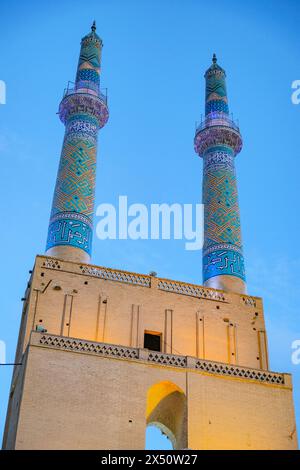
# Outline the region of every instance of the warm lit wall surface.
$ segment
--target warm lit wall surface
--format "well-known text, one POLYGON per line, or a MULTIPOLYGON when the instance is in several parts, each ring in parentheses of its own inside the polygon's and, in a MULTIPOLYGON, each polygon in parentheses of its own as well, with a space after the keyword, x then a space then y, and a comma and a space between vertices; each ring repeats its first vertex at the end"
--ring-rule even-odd
POLYGON ((256 380, 243 379, 210 374, 190 369, 149 363, 143 359, 100 357, 94 352, 75 352, 43 343, 43 334, 33 333, 25 362, 26 371, 21 401, 17 389, 11 403, 13 414, 17 415, 19 409, 18 427, 16 439, 12 428, 8 433, 6 447, 20 449, 144 449, 146 423, 158 420, 171 428, 178 440, 178 447, 197 449, 296 449, 296 440, 290 377, 284 374, 284 385, 260 383, 256 380))
POLYGON ((71 262, 38 256, 24 307, 23 321, 26 326, 25 342, 20 344, 20 349, 25 349, 30 333, 37 325, 41 325, 50 333, 136 347, 143 347, 144 331, 152 331, 162 334, 162 351, 171 353, 194 356, 218 361, 244 365, 251 367, 267 369, 267 347, 262 302, 260 298, 219 291, 214 289, 146 276, 71 262), (176 290, 181 293, 170 292, 165 289, 176 290))
POLYGON ((143 449, 146 424, 155 423, 168 432, 175 447, 197 449, 293 449, 297 447, 297 440, 293 407, 291 378, 288 374, 268 373, 267 345, 261 298, 220 291, 214 289, 132 273, 38 256, 25 296, 16 361, 24 364, 15 368, 12 385, 3 448, 34 449, 44 448, 57 449, 71 448, 86 449, 143 449), (144 331, 162 334, 162 354, 151 353, 144 349, 144 331), (47 333, 31 332, 38 327, 46 329, 47 333), (108 343, 123 346, 110 347, 108 343))

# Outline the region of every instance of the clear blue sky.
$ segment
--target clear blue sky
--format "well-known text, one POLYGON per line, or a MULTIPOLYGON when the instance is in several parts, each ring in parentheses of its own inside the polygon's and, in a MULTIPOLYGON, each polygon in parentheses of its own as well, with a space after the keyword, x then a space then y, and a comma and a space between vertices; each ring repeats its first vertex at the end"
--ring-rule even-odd
MULTIPOLYGON (((93 19, 97 20, 98 32, 103 39, 102 85, 109 88, 110 121, 100 134, 100 143, 96 203, 107 202, 116 203, 119 195, 128 195, 129 202, 151 203, 162 202, 196 203, 201 201, 202 162, 193 151, 194 126, 204 109, 204 71, 210 65, 213 52, 217 54, 220 65, 226 69, 230 109, 239 120, 245 146, 237 159, 237 166, 246 269, 249 294, 263 296, 272 370, 293 372, 298 425, 300 430, 300 366, 291 364, 291 342, 300 338, 299 309, 300 279, 300 256, 298 252, 300 222, 298 202, 300 163, 300 107, 291 103, 291 82, 300 78, 300 36, 299 25, 300 3, 296 1, 260 1, 147 0, 31 1, 23 2, 11 0, 1 2, 0 77, 7 85, 7 104, 0 106, 0 121, 2 248, 0 338, 7 342, 7 360, 13 360, 22 306, 21 299, 36 254, 44 251, 50 209, 64 129, 56 114, 63 90, 68 80, 74 80, 81 37, 88 32, 93 19)), ((183 241, 100 241, 94 238, 93 263, 140 272, 158 271, 159 276, 201 283, 201 252, 185 251, 183 241)), ((11 374, 10 367, 0 367, 0 429, 4 423, 11 374)))

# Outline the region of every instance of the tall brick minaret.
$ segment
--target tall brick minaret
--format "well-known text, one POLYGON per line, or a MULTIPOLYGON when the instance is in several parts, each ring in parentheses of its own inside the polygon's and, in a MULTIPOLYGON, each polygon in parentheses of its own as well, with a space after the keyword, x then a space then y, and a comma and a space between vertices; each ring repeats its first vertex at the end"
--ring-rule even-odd
POLYGON ((222 290, 244 293, 246 289, 244 263, 243 257, 235 164, 235 157, 240 151, 242 147, 242 139, 237 125, 230 119, 225 79, 226 75, 224 70, 217 63, 215 53, 211 65, 205 74, 206 84, 205 109, 205 120, 196 128, 195 143, 195 150, 203 159, 203 188, 204 222, 203 273, 203 279, 204 285, 222 290))
POLYGON ((104 126, 108 119, 107 99, 100 91, 100 75, 101 53, 103 44, 101 39, 96 33, 96 26, 94 21, 90 33, 82 38, 79 60, 74 88, 66 90, 59 107, 59 117, 66 127, 54 194, 49 226, 46 253, 51 256, 73 261, 90 262, 92 236, 96 169, 97 139, 98 130, 104 126))

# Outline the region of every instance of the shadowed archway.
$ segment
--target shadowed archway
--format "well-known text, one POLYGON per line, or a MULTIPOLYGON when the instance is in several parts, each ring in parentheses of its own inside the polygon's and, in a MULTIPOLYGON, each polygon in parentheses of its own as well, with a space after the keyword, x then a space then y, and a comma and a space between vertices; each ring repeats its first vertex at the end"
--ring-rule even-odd
POLYGON ((181 449, 187 447, 187 408, 186 397, 183 391, 175 384, 169 381, 164 381, 153 385, 149 388, 147 395, 146 420, 147 426, 153 425, 159 428, 171 441, 174 449, 181 449))

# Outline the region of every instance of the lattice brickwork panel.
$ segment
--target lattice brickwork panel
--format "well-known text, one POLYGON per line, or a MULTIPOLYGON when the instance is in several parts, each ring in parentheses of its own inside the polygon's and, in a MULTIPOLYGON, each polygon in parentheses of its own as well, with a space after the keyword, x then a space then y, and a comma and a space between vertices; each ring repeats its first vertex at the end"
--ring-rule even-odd
POLYGON ((225 302, 226 300, 224 294, 221 292, 216 291, 212 289, 207 289, 199 286, 177 282, 162 280, 160 280, 158 284, 158 288, 165 291, 192 296, 200 298, 203 298, 225 302))
POLYGON ((242 378, 246 378, 256 380, 263 382, 278 384, 284 384, 284 379, 283 374, 276 373, 260 370, 251 369, 243 367, 229 365, 221 363, 212 362, 203 360, 197 360, 195 366, 196 369, 198 369, 215 374, 242 378))
POLYGON ((148 355, 148 361, 153 362, 160 364, 167 365, 182 367, 186 367, 187 363, 186 357, 184 356, 170 354, 166 354, 157 352, 152 352, 150 351, 148 355))
POLYGON ((40 346, 63 350, 116 358, 140 360, 162 365, 176 367, 193 369, 218 375, 229 376, 235 378, 250 379, 255 381, 277 385, 284 385, 284 374, 221 363, 202 359, 190 358, 181 355, 169 354, 153 351, 116 345, 105 343, 101 343, 47 334, 43 334, 32 332, 33 338, 31 344, 42 345, 40 346))
POLYGON ((80 267, 81 273, 86 275, 93 276, 104 279, 122 282, 147 287, 151 287, 151 282, 150 277, 139 274, 123 272, 123 271, 112 270, 107 268, 101 268, 91 267, 84 265, 80 267))
POLYGON ((133 359, 138 358, 138 350, 133 348, 128 348, 121 346, 112 345, 105 343, 96 343, 79 340, 71 338, 59 337, 54 336, 50 335, 43 335, 40 340, 40 344, 59 349, 67 350, 71 351, 78 352, 92 353, 98 355, 111 356, 121 358, 128 358, 133 359))

